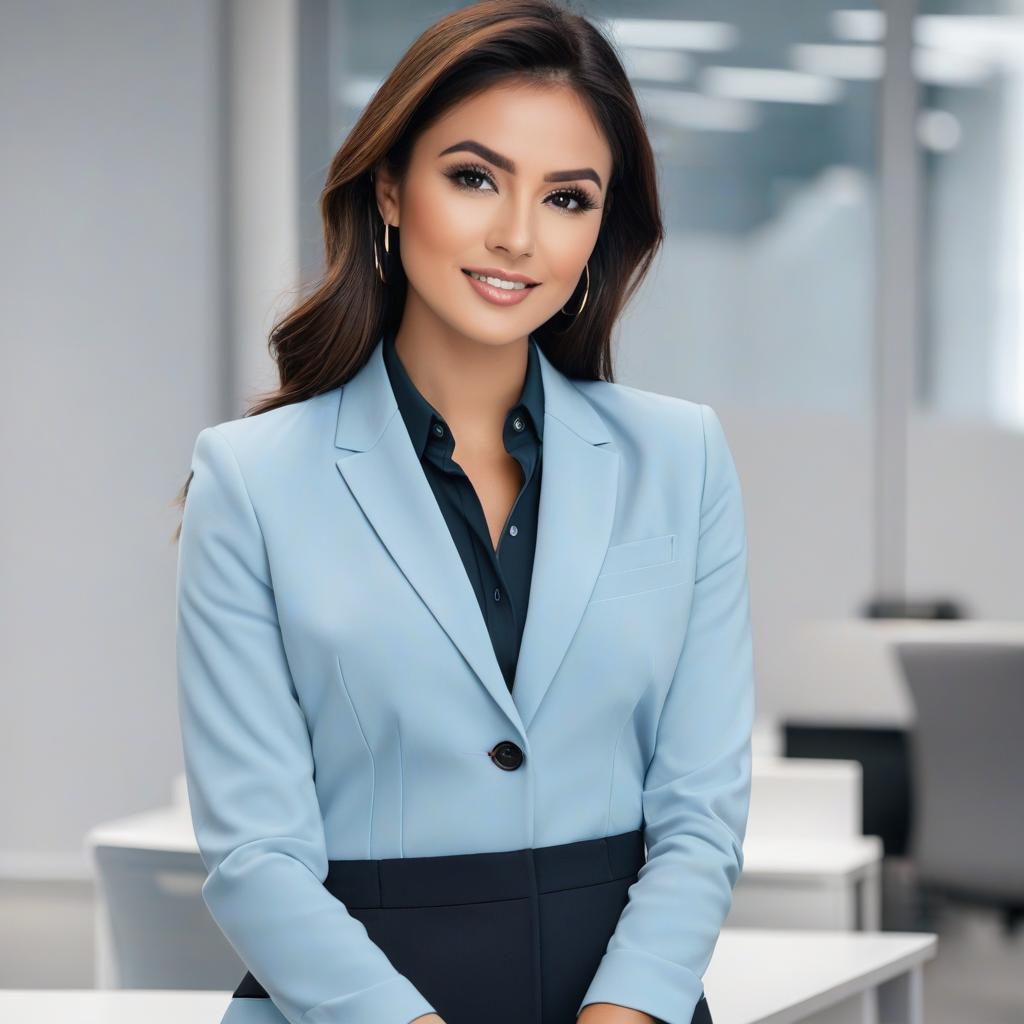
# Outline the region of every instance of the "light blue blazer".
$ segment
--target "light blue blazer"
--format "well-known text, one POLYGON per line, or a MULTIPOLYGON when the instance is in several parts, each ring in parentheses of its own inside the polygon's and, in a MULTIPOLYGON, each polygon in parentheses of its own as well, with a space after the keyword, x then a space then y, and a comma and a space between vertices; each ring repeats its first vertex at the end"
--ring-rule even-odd
POLYGON ((435 1009, 323 884, 330 859, 375 859, 514 850, 587 840, 644 827, 647 857, 584 1000, 634 1007, 672 1024, 689 1024, 741 867, 749 802, 754 688, 745 527, 740 482, 718 416, 709 406, 617 384, 569 379, 540 353, 545 402, 543 477, 531 595, 513 693, 506 686, 474 592, 396 405, 379 343, 349 383, 308 400, 205 428, 197 435, 178 551, 177 660, 180 719, 192 821, 207 876, 201 891, 210 914, 271 999, 234 998, 223 1020, 232 1024, 404 1024, 435 1009), (526 755, 519 770, 501 770, 487 753, 508 739, 526 755))

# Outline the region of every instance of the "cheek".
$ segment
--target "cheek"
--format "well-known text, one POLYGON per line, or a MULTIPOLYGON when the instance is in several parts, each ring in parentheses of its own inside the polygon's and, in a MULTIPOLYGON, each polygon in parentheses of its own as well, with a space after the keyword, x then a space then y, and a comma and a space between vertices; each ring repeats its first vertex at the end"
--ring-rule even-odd
POLYGON ((448 269, 469 252, 479 250, 482 225, 476 222, 481 218, 474 216, 472 203, 460 202, 452 186, 442 182, 442 187, 420 190, 406 197, 402 211, 401 234, 404 260, 411 278, 416 271, 428 274, 434 269, 448 269))
MULTIPOLYGON (((584 271, 584 265, 593 251, 597 238, 597 233, 590 224, 555 225, 547 225, 538 240, 538 253, 543 253, 543 261, 549 281, 558 283, 565 294, 557 304, 563 305, 566 297, 576 288, 584 271)), ((569 216, 565 214, 564 219, 568 220, 569 216)), ((557 216, 553 214, 551 220, 557 216)))

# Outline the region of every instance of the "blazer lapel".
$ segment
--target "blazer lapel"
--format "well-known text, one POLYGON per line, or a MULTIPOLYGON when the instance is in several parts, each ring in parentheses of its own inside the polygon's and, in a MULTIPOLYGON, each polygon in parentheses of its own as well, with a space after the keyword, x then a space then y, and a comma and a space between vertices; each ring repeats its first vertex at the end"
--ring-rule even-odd
POLYGON ((608 548, 615 512, 620 457, 607 426, 576 386, 549 361, 538 346, 544 389, 545 412, 541 467, 542 477, 536 547, 528 609, 513 689, 513 698, 526 728, 531 724, 579 626, 608 548))
POLYGON ((527 730, 577 628, 605 554, 613 522, 619 457, 604 423, 572 383, 549 362, 538 347, 545 394, 545 415, 538 534, 529 605, 513 692, 509 692, 469 578, 400 415, 383 360, 380 338, 367 363, 343 386, 334 444, 345 451, 336 461, 338 470, 391 556, 526 743, 527 730))

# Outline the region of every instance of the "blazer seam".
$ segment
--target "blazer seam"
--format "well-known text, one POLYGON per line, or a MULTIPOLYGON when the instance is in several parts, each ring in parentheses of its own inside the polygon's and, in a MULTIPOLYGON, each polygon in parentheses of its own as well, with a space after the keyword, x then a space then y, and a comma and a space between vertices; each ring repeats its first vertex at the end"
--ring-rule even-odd
POLYGON ((704 412, 706 406, 700 402, 698 406, 700 418, 704 461, 698 510, 697 538, 695 544, 693 591, 686 621, 682 644, 659 710, 655 732, 654 750, 645 768, 643 786, 646 791, 646 778, 657 753, 664 707, 676 679, 686 649, 696 599, 697 569, 699 562, 701 535, 701 525, 708 473, 708 458, 707 433, 704 412))
POLYGON ((396 728, 398 740, 399 764, 399 792, 398 797, 399 807, 398 811, 399 843, 400 856, 405 857, 404 842, 404 779, 405 775, 404 756, 401 733, 400 720, 396 717, 396 728))
POLYGON ((357 709, 348 687, 341 662, 340 655, 336 655, 336 660, 341 687, 349 704, 362 740, 369 756, 371 769, 370 801, 369 820, 367 832, 368 838, 368 855, 372 851, 375 789, 376 773, 375 760, 357 709))
POLYGON ((610 777, 608 802, 606 818, 605 835, 611 835, 611 820, 618 752, 623 732, 631 720, 638 706, 646 691, 641 691, 619 729, 613 750, 610 777))

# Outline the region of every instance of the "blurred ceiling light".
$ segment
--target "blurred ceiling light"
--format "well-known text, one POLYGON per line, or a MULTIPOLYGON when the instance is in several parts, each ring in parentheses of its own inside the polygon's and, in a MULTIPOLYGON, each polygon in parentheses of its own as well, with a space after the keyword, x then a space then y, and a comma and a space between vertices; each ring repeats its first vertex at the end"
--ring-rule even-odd
POLYGON ((646 115, 655 121, 686 129, 697 130, 735 132, 749 131, 759 123, 760 117, 756 104, 743 101, 708 96, 701 93, 664 88, 640 86, 636 88, 638 99, 646 115))
POLYGON ((678 50, 646 48, 627 46, 619 49, 627 73, 631 79, 644 79, 654 81, 677 83, 687 80, 692 74, 694 62, 689 55, 678 50))
POLYGON ((920 112, 916 123, 918 141, 924 148, 938 152, 948 152, 958 145, 962 134, 959 120, 951 112, 935 109, 925 109, 920 112))
POLYGON ((919 80, 930 85, 959 86, 967 86, 979 84, 992 76, 996 69, 996 64, 972 56, 918 46, 914 52, 914 73, 919 80))
MULTIPOLYGON (((1017 15, 949 15, 918 15, 914 22, 914 41, 924 46, 979 59, 1019 66, 1024 59, 1024 17, 1017 15)), ((849 42, 880 42, 885 38, 886 26, 885 12, 877 10, 847 10, 833 11, 830 18, 832 30, 836 37, 849 42)))
POLYGON ((807 73, 830 76, 842 79, 867 80, 880 78, 884 65, 884 50, 878 46, 822 44, 796 44, 790 47, 790 61, 794 68, 807 73))
POLYGON ((851 42, 879 42, 885 37, 885 16, 883 11, 868 9, 847 9, 833 11, 829 17, 833 33, 838 38, 851 42))
POLYGON ((964 56, 1016 66, 1018 70, 1024 70, 1024 17, 1000 16, 945 16, 931 15, 918 17, 915 22, 915 40, 921 44, 964 56))
POLYGON ((617 46, 629 46, 659 49, 675 49, 717 52, 727 50, 735 46, 739 35, 737 27, 727 22, 657 19, 608 18, 599 21, 601 27, 605 28, 617 46))
MULTIPOLYGON (((883 75, 885 60, 884 48, 875 45, 831 44, 797 44, 790 47, 790 61, 795 68, 805 72, 853 80, 876 80, 883 75)), ((917 46, 913 56, 915 76, 921 81, 933 85, 973 85, 983 81, 993 73, 993 66, 980 59, 950 52, 917 46)))
POLYGON ((833 103, 844 94, 842 83, 833 78, 785 69, 721 66, 704 67, 699 74, 699 87, 707 93, 722 97, 760 101, 818 104, 833 103))

